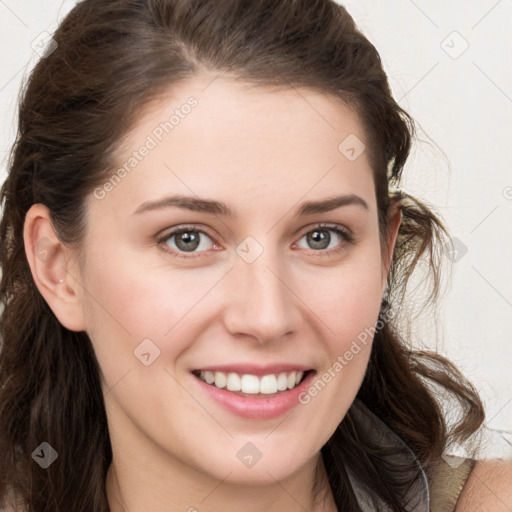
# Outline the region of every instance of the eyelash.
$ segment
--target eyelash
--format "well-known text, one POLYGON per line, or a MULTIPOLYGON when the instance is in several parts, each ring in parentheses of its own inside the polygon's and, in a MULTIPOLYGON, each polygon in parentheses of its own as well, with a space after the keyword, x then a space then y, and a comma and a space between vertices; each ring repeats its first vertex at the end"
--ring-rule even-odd
MULTIPOLYGON (((336 225, 321 223, 302 233, 299 240, 303 238, 306 235, 315 231, 332 231, 339 235, 345 241, 340 243, 338 247, 334 249, 312 251, 319 253, 335 254, 345 250, 347 244, 352 245, 356 243, 356 238, 347 230, 336 225)), ((174 230, 162 236, 157 238, 157 243, 163 247, 163 250, 173 255, 181 258, 190 259, 198 257, 194 255, 183 255, 187 253, 181 251, 179 252, 169 247, 165 242, 177 235, 188 232, 200 233, 206 235, 213 241, 213 237, 208 232, 193 225, 185 225, 174 230)), ((202 251, 198 253, 189 253, 192 254, 201 254, 202 251)))

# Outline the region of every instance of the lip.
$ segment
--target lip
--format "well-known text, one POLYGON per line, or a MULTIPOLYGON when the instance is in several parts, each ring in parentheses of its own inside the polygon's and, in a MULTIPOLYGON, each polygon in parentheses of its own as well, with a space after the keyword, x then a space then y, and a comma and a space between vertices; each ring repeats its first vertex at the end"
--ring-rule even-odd
POLYGON ((261 377, 265 375, 276 374, 284 372, 289 373, 293 371, 302 371, 304 372, 312 370, 312 368, 304 365, 285 364, 276 364, 261 366, 262 365, 246 364, 235 364, 227 365, 223 365, 207 366, 195 369, 194 372, 205 371, 211 371, 213 372, 218 371, 228 373, 249 374, 261 377))
MULTIPOLYGON (((238 395, 224 388, 220 389, 203 381, 196 375, 192 373, 193 377, 202 391, 212 400, 229 412, 239 417, 251 419, 269 419, 278 417, 284 414, 300 403, 299 400, 299 395, 307 390, 316 373, 317 372, 306 367, 305 370, 296 370, 304 367, 290 366, 291 370, 304 371, 308 372, 300 384, 292 389, 280 392, 278 395, 267 398, 254 398, 238 395)), ((272 371, 268 372, 270 367, 265 367, 264 371, 269 373, 252 373, 256 375, 265 375, 271 373, 279 373, 272 371)), ((220 366, 215 366, 215 370, 206 368, 200 368, 204 371, 222 371, 220 366)), ((229 366, 229 370, 236 373, 241 367, 239 366, 229 366)), ((242 364, 244 371, 240 373, 251 373, 245 370, 250 367, 242 364)), ((286 366, 279 366, 280 369, 286 366)))

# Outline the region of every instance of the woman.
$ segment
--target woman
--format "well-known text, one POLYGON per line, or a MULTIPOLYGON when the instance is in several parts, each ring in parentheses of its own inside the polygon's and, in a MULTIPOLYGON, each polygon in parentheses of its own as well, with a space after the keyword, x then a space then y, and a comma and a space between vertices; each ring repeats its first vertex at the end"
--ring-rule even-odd
POLYGON ((2 197, 2 349, 0 363, 1 494, 6 510, 60 511, 371 510, 496 510, 507 503, 512 471, 501 464, 443 458, 447 445, 467 442, 483 423, 483 407, 475 390, 449 361, 436 354, 411 350, 398 329, 400 305, 409 278, 418 263, 426 259, 432 271, 431 300, 438 296, 438 249, 446 233, 441 221, 420 201, 391 189, 398 186, 414 133, 413 121, 393 100, 378 54, 342 7, 330 1, 84 0, 65 18, 29 80, 20 103, 19 131, 2 197), (453 401, 463 414, 458 424, 447 425, 442 400, 453 401))

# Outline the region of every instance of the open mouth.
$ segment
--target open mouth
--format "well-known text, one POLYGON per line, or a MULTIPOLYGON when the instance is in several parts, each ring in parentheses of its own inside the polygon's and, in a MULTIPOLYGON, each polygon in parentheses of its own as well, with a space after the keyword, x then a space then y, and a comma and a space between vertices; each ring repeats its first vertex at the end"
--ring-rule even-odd
POLYGON ((293 389, 302 383, 314 370, 281 372, 259 376, 251 374, 242 374, 234 372, 212 371, 195 370, 191 373, 204 382, 219 389, 224 389, 241 396, 253 398, 269 398, 293 389))

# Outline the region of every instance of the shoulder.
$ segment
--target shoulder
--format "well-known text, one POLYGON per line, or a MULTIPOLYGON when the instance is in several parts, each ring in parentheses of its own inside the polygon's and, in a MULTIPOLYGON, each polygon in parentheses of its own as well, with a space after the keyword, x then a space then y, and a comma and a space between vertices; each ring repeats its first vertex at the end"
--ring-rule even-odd
POLYGON ((460 494, 456 505, 455 512, 478 512, 482 511, 505 512, 512 510, 512 459, 510 460, 478 460, 475 464, 460 494))

